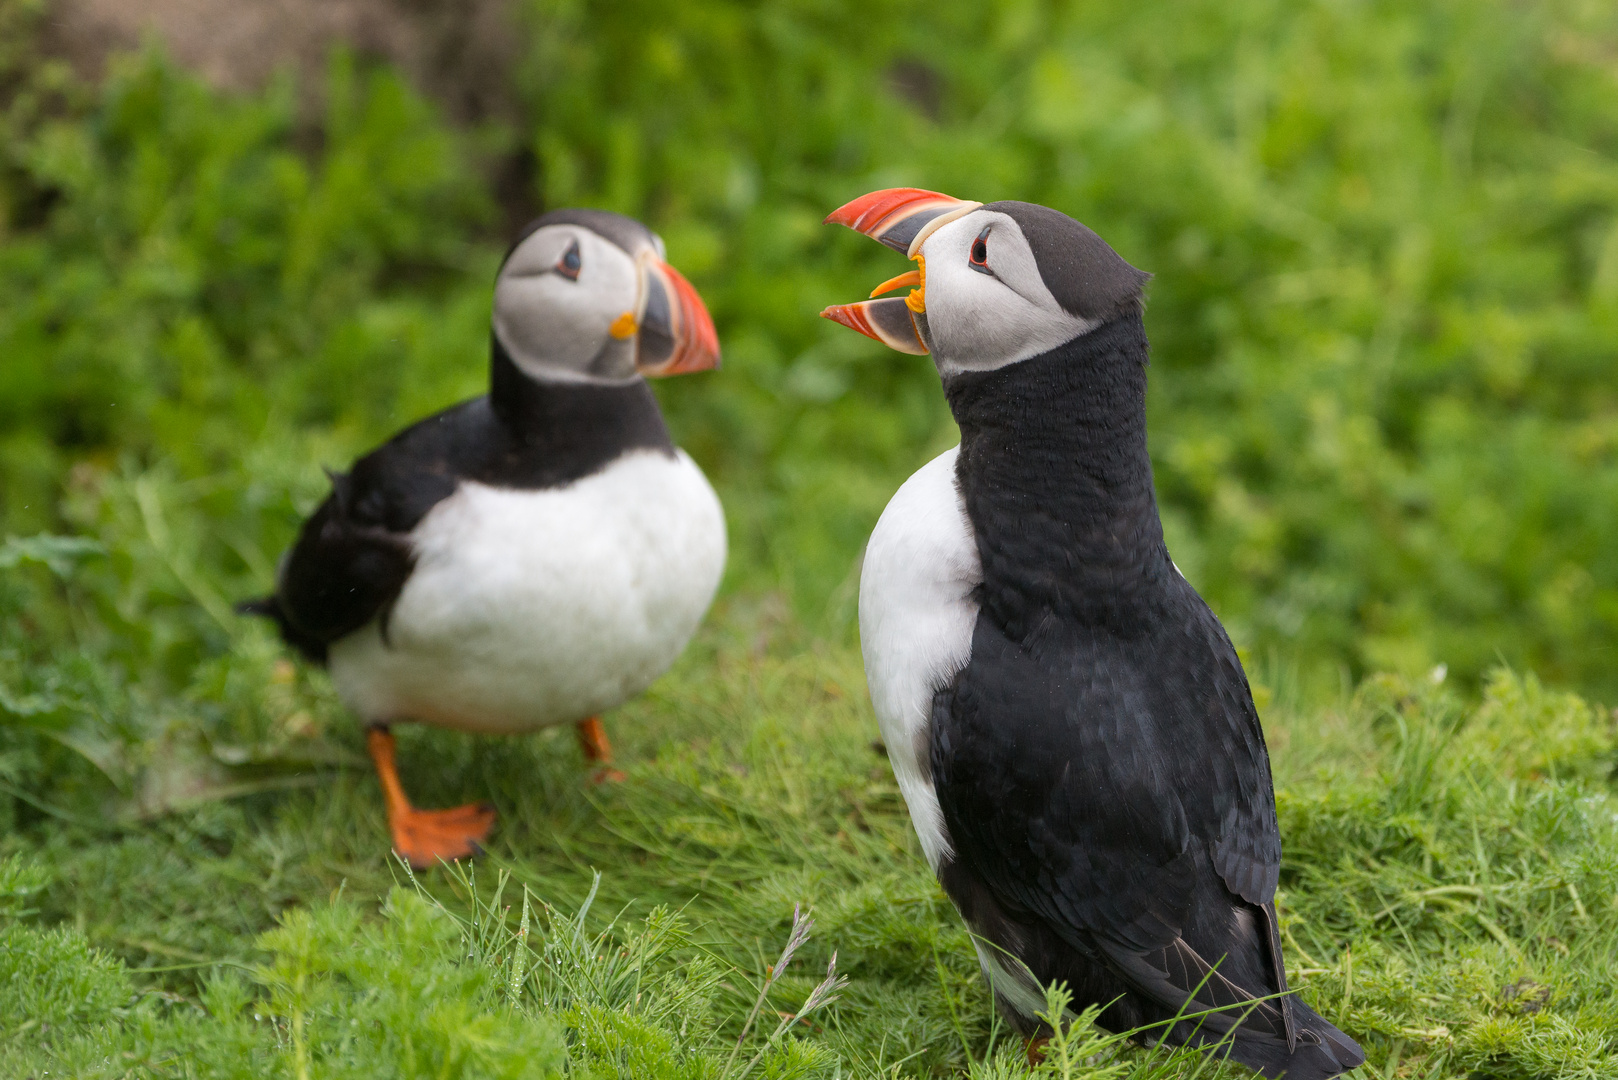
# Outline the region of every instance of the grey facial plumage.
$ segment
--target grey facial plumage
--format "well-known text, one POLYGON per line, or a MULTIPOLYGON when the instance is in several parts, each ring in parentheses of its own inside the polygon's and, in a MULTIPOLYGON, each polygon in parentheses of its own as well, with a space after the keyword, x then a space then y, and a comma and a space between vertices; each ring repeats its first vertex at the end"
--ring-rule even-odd
POLYGON ((598 210, 561 210, 532 222, 509 252, 496 278, 493 318, 494 332, 515 364, 531 377, 553 381, 618 383, 637 379, 634 327, 642 302, 641 261, 662 258, 663 245, 656 235, 634 219, 598 210))

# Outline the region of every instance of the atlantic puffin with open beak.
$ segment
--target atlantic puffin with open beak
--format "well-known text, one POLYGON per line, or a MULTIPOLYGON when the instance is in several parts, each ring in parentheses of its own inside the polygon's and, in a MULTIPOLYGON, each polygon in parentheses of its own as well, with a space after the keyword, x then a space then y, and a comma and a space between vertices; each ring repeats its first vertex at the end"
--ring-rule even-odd
POLYGON ((642 691, 678 657, 712 601, 726 559, 726 531, 720 503, 700 469, 674 444, 644 377, 703 371, 719 364, 718 336, 699 294, 665 260, 662 240, 635 219, 595 210, 558 210, 533 221, 509 250, 493 289, 490 392, 418 422, 332 478, 332 493, 308 520, 280 566, 275 594, 241 608, 276 620, 286 641, 328 669, 340 697, 369 727, 367 743, 382 784, 394 849, 418 867, 475 854, 495 820, 491 804, 427 811, 410 805, 396 774, 391 723, 415 721, 480 733, 517 733, 570 722, 601 777, 617 776, 599 715, 642 691))
POLYGON ((1148 1039, 1208 1047, 1225 1040, 1230 1056, 1268 1076, 1315 1080, 1350 1070, 1365 1059, 1358 1045, 1288 992, 1274 900, 1281 852, 1266 745, 1244 672, 1224 628, 1169 558, 1156 505, 1144 423, 1148 345, 1141 314, 1147 278, 1080 222, 1047 207, 1019 202, 980 204, 916 189, 888 189, 857 198, 827 218, 873 237, 919 264, 871 295, 910 285, 910 294, 830 307, 824 315, 909 354, 931 353, 962 441, 911 476, 888 505, 867 545, 858 606, 866 674, 885 744, 927 859, 977 940, 980 961, 1002 1012, 1038 1049, 1044 984, 1067 982, 1077 1009, 1100 1004, 1102 1025, 1116 1031, 1162 1023, 1148 1039))

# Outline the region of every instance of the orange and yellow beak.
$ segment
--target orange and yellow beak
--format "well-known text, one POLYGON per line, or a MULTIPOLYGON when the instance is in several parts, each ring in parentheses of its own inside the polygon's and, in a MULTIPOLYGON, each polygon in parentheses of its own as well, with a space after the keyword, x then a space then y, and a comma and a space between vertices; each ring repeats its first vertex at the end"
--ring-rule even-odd
POLYGON ((827 307, 821 315, 903 352, 920 355, 928 352, 914 317, 925 313, 925 261, 919 250, 929 235, 939 227, 983 205, 922 189, 897 188, 875 191, 854 200, 832 212, 824 222, 845 225, 907 255, 918 263, 918 268, 888 280, 872 291, 870 300, 827 307), (913 288, 907 296, 876 299, 882 294, 904 286, 913 288))
POLYGON ((636 367, 640 374, 657 377, 709 370, 720 366, 720 349, 716 330, 708 310, 694 287, 670 265, 652 256, 642 260, 642 281, 644 300, 639 318, 628 312, 610 328, 615 337, 637 336, 636 367))

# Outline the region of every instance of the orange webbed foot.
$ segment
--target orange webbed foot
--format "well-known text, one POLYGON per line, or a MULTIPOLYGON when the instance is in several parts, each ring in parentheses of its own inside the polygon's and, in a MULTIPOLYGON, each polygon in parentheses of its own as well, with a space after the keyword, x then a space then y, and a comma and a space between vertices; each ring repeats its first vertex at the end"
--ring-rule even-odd
POLYGON ((440 810, 423 810, 412 808, 390 815, 389 823, 394 850, 417 869, 427 869, 441 861, 452 861, 476 856, 482 852, 482 845, 492 828, 497 814, 492 804, 482 802, 440 810))
POLYGON ((398 778, 394 757, 395 746, 393 737, 386 727, 376 726, 367 733, 367 743, 383 790, 394 851, 409 861, 414 869, 428 869, 440 862, 473 857, 480 853, 496 817, 494 805, 485 802, 438 810, 420 810, 411 805, 398 778))

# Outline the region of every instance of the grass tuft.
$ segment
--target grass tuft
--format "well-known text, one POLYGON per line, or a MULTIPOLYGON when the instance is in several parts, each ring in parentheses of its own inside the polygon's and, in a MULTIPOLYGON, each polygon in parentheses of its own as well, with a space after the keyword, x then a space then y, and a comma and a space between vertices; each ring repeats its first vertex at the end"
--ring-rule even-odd
MULTIPOLYGON (((18 1074, 123 1075, 133 1060, 154 1075, 231 1075, 249 1067, 292 1075, 578 1075, 704 1077, 1027 1075, 1022 1048, 995 1019, 968 935, 925 867, 885 760, 869 747, 873 726, 853 650, 824 644, 759 651, 748 610, 728 609, 669 677, 609 720, 629 780, 589 787, 576 747, 559 735, 483 740, 429 730, 402 733, 405 780, 431 804, 492 794, 502 820, 484 862, 414 874, 388 856, 380 804, 368 773, 338 765, 317 786, 216 800, 109 831, 50 818, 11 834, 0 874, 0 929, 8 937, 5 1046, 18 1074)), ((1373 1071, 1390 1076, 1618 1076, 1618 800, 1609 781, 1615 738, 1607 713, 1504 670, 1473 701, 1429 680, 1372 679, 1337 708, 1270 712, 1285 853, 1279 902, 1291 979, 1305 1000, 1365 1044, 1373 1071)), ((1145 1050, 1106 1039, 1079 1022, 1039 1071, 1096 1080, 1238 1074, 1203 1054, 1145 1050)), ((271 664, 263 686, 285 692, 276 708, 315 714, 328 691, 316 679, 284 684, 271 664)), ((357 731, 328 735, 339 749, 357 747, 357 731)))

